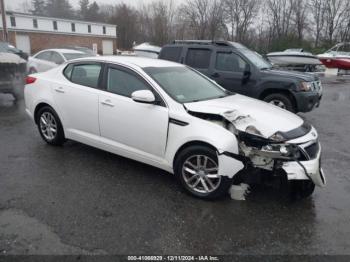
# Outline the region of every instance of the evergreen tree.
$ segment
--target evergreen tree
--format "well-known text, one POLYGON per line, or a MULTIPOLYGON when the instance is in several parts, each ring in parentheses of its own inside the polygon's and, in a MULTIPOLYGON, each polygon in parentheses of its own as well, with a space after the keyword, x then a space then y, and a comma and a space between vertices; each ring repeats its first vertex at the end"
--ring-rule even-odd
POLYGON ((31 11, 33 15, 45 15, 45 13, 46 9, 45 11, 46 4, 44 0, 32 0, 32 5, 33 9, 31 11))
POLYGON ((86 16, 85 19, 91 21, 98 21, 100 20, 99 11, 99 6, 96 2, 95 0, 93 3, 89 5, 88 11, 86 16))
POLYGON ((46 6, 46 10, 48 15, 52 17, 65 18, 73 18, 74 16, 74 11, 68 0, 48 0, 46 6))
POLYGON ((80 0, 79 3, 80 8, 79 13, 80 11, 80 17, 84 19, 86 19, 89 9, 89 0, 80 0))

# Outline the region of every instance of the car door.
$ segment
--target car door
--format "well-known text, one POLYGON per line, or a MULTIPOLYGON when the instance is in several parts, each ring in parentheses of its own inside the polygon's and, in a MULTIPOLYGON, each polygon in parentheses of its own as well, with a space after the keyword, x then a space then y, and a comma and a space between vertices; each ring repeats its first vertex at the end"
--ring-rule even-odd
POLYGON ((249 87, 249 76, 245 74, 247 74, 250 69, 249 63, 239 55, 231 51, 225 50, 218 50, 215 55, 214 62, 212 68, 210 77, 227 90, 247 95, 250 92, 249 87))
POLYGON ((51 51, 43 51, 35 56, 34 59, 35 57, 36 70, 39 72, 44 72, 57 66, 51 59, 52 53, 51 51))
POLYGON ((80 138, 83 137, 100 136, 98 117, 98 99, 100 83, 100 75, 102 71, 102 66, 100 63, 90 62, 71 64, 64 69, 62 79, 53 84, 53 89, 54 99, 59 111, 59 114, 66 132, 68 132, 68 137, 80 138))
POLYGON ((166 144, 169 117, 167 108, 159 96, 147 82, 144 78, 137 73, 124 67, 115 65, 109 65, 105 72, 104 82, 105 90, 99 97, 99 113, 100 131, 102 137, 115 142, 126 151, 151 158, 164 156, 166 144), (151 90, 155 95, 159 102, 156 104, 150 104, 135 102, 131 97, 131 93, 140 90, 151 90))

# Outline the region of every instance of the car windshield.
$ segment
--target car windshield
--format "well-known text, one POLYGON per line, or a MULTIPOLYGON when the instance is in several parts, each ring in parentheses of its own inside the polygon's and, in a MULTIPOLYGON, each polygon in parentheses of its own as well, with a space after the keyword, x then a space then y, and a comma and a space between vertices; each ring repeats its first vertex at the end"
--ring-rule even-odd
POLYGON ((272 68, 272 65, 260 55, 257 53, 253 51, 246 48, 242 48, 244 49, 240 49, 240 50, 254 65, 260 69, 268 69, 272 68))
POLYGON ((143 70, 160 85, 172 98, 181 103, 195 102, 219 98, 225 97, 231 94, 230 92, 224 90, 214 83, 195 71, 189 68, 185 67, 148 67, 143 70))
POLYGON ((63 53, 63 55, 68 61, 71 60, 81 58, 87 57, 91 57, 91 55, 84 53, 63 53))

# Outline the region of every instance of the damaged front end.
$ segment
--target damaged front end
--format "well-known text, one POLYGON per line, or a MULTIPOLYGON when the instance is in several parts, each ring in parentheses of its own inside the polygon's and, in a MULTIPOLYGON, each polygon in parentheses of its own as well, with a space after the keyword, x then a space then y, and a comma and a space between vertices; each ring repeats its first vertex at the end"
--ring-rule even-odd
MULTIPOLYGON (((190 113, 199 117, 221 125, 236 136, 239 146, 239 154, 237 155, 227 152, 219 152, 222 157, 229 158, 233 158, 240 161, 244 164, 244 170, 249 170, 256 174, 267 173, 274 177, 284 175, 289 180, 311 180, 315 185, 323 187, 326 183, 324 175, 321 166, 321 149, 316 130, 310 125, 304 122, 302 126, 287 132, 278 131, 267 137, 264 129, 260 130, 255 126, 259 126, 254 119, 248 115, 243 115, 234 110, 225 112, 220 115, 213 115, 201 113, 190 113), (253 172, 259 170, 264 172, 253 172)), ((219 166, 221 161, 219 157, 219 166)), ((228 163, 228 158, 225 162, 228 163)))

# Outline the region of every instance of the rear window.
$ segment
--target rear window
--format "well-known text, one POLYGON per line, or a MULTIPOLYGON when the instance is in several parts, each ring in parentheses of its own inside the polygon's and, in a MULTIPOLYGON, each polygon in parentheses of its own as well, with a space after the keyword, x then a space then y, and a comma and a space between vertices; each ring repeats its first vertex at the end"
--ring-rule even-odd
MULTIPOLYGON (((70 78, 71 82, 81 85, 90 87, 95 88, 97 88, 101 69, 101 65, 99 64, 82 64, 80 65, 75 65, 71 73, 70 72, 71 76, 70 78)), ((69 71, 68 71, 64 73, 69 73, 69 71)), ((68 67, 65 69, 68 70, 68 67)))
POLYGON ((186 60, 186 64, 194 68, 205 69, 209 68, 211 52, 211 50, 207 49, 189 49, 187 53, 186 60))
POLYGON ((177 62, 180 60, 181 55, 182 51, 182 47, 164 47, 161 52, 159 58, 162 59, 177 62))

